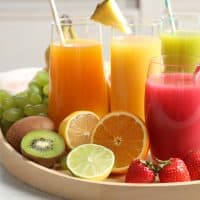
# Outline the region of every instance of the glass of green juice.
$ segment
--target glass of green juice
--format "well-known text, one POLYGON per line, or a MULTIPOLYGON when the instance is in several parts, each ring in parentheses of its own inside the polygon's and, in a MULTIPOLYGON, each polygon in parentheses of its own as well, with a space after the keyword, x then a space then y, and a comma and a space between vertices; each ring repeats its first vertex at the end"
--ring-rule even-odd
MULTIPOLYGON (((176 28, 176 30, 174 33, 172 30, 169 16, 166 16, 162 17, 163 26, 163 30, 161 35, 162 47, 162 54, 165 55, 177 55, 171 61, 174 64, 178 64, 178 65, 186 63, 188 64, 194 61, 187 60, 192 56, 196 56, 196 59, 199 59, 200 55, 200 14, 188 13, 176 13, 178 14, 174 14, 174 20, 176 28)), ((191 71, 195 70, 194 69, 192 66, 187 70, 191 71)), ((200 60, 197 60, 197 63, 200 63, 200 60)))

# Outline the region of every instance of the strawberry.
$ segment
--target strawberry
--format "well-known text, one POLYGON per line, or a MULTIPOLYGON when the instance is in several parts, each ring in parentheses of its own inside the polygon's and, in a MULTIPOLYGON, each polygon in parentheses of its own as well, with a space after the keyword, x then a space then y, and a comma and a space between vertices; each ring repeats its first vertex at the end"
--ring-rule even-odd
POLYGON ((184 159, 184 161, 189 171, 191 178, 191 180, 200 180, 200 150, 198 151, 192 151, 188 153, 184 159))
POLYGON ((151 183, 155 181, 155 174, 153 168, 155 167, 150 162, 137 159, 133 161, 129 167, 128 171, 126 175, 125 182, 128 183, 151 183))
POLYGON ((162 166, 158 173, 160 181, 160 182, 164 183, 169 182, 177 182, 190 181, 190 175, 186 165, 185 165, 184 161, 178 158, 171 158, 167 161, 163 161, 165 162, 164 166, 162 166))

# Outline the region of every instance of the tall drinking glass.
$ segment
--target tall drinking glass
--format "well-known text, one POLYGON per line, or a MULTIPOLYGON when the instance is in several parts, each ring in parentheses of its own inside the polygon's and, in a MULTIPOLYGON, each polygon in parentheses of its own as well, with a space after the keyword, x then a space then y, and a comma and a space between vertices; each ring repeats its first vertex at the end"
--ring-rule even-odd
POLYGON ((144 119, 144 103, 145 83, 149 64, 152 57, 161 55, 161 42, 159 38, 159 34, 161 30, 161 23, 157 22, 149 24, 134 22, 126 25, 131 29, 132 34, 124 34, 113 29, 113 37, 111 43, 111 111, 127 111, 139 116, 140 118, 144 119))
POLYGON ((56 124, 57 127, 64 118, 71 113, 78 110, 87 110, 92 111, 101 116, 102 116, 108 112, 108 103, 107 88, 104 73, 104 64, 101 40, 101 29, 100 25, 92 22, 88 19, 84 18, 76 18, 60 24, 65 30, 66 41, 64 46, 59 43, 55 25, 53 25, 52 36, 52 41, 50 51, 50 85, 49 108, 49 115, 56 124), (69 38, 73 36, 75 38, 69 38))
POLYGON ((172 64, 172 60, 179 60, 182 55, 176 56, 169 55, 171 56, 164 56, 152 59, 149 67, 148 76, 146 83, 145 106, 146 125, 150 136, 151 152, 154 158, 164 160, 174 157, 184 158, 185 155, 190 151, 200 149, 200 74, 197 57, 185 56, 185 64, 172 64), (187 69, 191 67, 195 70, 194 74, 187 69))
MULTIPOLYGON (((191 58, 186 56, 196 56, 196 59, 200 59, 200 15, 198 14, 180 13, 178 14, 174 14, 174 19, 176 28, 176 32, 172 32, 170 21, 169 17, 163 17, 163 34, 161 35, 162 45, 162 54, 165 55, 182 55, 176 58, 180 59, 178 60, 171 60, 172 64, 183 64, 189 61, 185 60, 191 58)), ((192 71, 195 69, 191 68, 188 68, 188 70, 192 71)), ((200 62, 200 60, 197 61, 200 62)))

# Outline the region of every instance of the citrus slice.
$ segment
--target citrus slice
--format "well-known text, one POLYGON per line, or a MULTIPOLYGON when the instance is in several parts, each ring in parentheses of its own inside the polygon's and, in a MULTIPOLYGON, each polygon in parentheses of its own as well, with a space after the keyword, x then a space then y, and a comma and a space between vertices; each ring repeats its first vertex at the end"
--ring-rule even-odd
POLYGON ((129 113, 123 112, 114 112, 107 115, 99 121, 97 125, 93 131, 91 138, 93 143, 105 146, 113 151, 115 155, 115 165, 112 172, 114 173, 121 174, 126 173, 129 166, 133 159, 138 158, 145 159, 147 155, 149 147, 149 137, 144 123, 141 119, 134 115, 129 113))
POLYGON ((95 113, 88 111, 79 111, 75 112, 66 117, 61 123, 59 127, 59 134, 63 136, 65 140, 66 144, 69 149, 73 149, 73 148, 83 144, 91 143, 91 134, 94 128, 99 120, 99 118, 95 113))
POLYGON ((72 174, 78 177, 86 179, 98 181, 105 180, 110 174, 114 165, 115 157, 113 152, 107 148, 103 146, 94 144, 83 144, 73 149, 68 155, 66 161, 68 169, 70 170, 72 174))
POLYGON ((97 22, 99 22, 105 25, 109 25, 125 33, 129 34, 132 32, 125 18, 121 12, 115 0, 104 0, 102 3, 98 4, 94 12, 91 17, 91 19, 97 22))

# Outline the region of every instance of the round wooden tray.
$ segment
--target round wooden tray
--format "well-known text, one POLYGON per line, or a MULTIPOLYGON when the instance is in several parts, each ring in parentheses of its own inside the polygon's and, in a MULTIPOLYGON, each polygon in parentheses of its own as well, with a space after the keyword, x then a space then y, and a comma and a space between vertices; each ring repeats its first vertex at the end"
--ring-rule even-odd
MULTIPOLYGON (((62 172, 49 169, 46 168, 27 160, 21 155, 17 152, 12 147, 5 139, 3 135, 0 130, 0 161, 5 168, 13 175, 24 182, 42 191, 61 197, 65 198, 69 200, 120 200, 124 199, 129 200, 186 200, 190 199, 195 200, 199 200, 200 185, 200 181, 196 181, 179 183, 166 183, 144 184, 129 184, 123 183, 123 178, 117 177, 119 178, 110 178, 106 181, 102 182, 89 181, 73 177, 67 172, 62 172)), ((15 77, 19 77, 18 75, 22 75, 22 71, 16 75, 17 71, 15 71, 15 77)), ((7 75, 6 80, 9 80, 9 72, 3 75, 7 75)), ((1 78, 0 81, 1 84, 1 78)))

